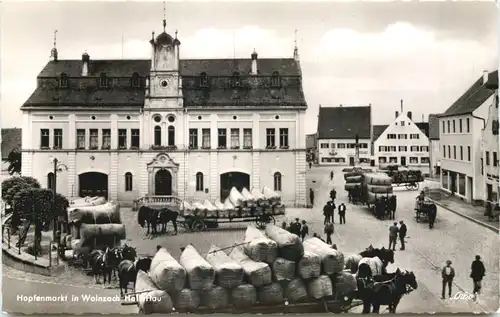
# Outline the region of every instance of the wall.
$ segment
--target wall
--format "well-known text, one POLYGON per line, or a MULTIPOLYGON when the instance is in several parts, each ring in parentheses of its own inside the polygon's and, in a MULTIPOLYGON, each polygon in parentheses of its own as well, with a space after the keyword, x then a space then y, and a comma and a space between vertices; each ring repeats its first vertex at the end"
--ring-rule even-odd
POLYGON ((498 97, 498 90, 496 90, 491 103, 488 108, 488 116, 486 125, 482 132, 482 150, 483 158, 486 157, 486 152, 488 152, 490 159, 488 166, 486 160, 487 159, 483 159, 484 179, 485 180, 484 185, 485 200, 488 200, 487 193, 488 195, 487 186, 488 184, 492 186, 493 196, 491 201, 496 203, 500 202, 499 192, 500 190, 499 185, 500 165, 498 161, 500 158, 499 139, 498 130, 497 134, 493 134, 492 126, 495 119, 498 123, 499 118, 498 103, 497 99, 498 97), (497 161, 495 164, 493 152, 497 154, 497 161))
POLYGON ((441 167, 441 160, 440 162, 441 157, 440 153, 441 149, 440 144, 440 140, 430 140, 429 143, 430 143, 429 150, 430 160, 430 164, 431 170, 430 168, 431 177, 434 177, 438 175, 436 175, 437 167, 441 167))
MULTIPOLYGON (((318 151, 319 155, 318 162, 321 165, 349 165, 350 157, 355 157, 355 148, 347 148, 347 144, 355 144, 355 139, 319 139, 318 142, 318 151), (344 158, 344 162, 322 162, 324 158, 331 158, 333 159, 344 158), (322 148, 320 144, 328 144, 328 148, 322 148), (345 144, 345 148, 339 148, 337 144, 345 144), (336 155, 331 155, 330 152, 336 152, 336 155), (334 147, 331 145, 334 144, 334 147)), ((367 139, 360 139, 358 144, 367 144, 367 148, 362 148, 360 147, 359 151, 360 159, 364 159, 369 160, 365 163, 368 164, 371 157, 371 149, 372 145, 371 140, 367 139)))

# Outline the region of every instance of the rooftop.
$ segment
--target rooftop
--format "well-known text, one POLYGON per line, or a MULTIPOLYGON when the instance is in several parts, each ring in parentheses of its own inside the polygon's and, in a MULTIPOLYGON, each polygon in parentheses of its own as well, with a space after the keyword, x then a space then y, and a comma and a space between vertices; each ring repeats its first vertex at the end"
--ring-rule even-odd
POLYGON ((371 106, 349 107, 345 107, 341 106, 337 107, 321 107, 320 105, 318 119, 318 139, 355 139, 357 133, 359 139, 371 139, 371 106))

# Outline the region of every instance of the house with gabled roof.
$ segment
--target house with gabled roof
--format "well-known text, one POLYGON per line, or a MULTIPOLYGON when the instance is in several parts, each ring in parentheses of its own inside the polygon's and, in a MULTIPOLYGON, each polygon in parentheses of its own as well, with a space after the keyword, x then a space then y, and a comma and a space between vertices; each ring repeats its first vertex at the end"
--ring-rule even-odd
POLYGON ((498 71, 490 72, 484 71, 482 76, 475 81, 444 113, 439 115, 439 120, 441 156, 441 188, 472 203, 481 203, 486 199, 484 185, 483 156, 481 145, 482 132, 485 127, 489 109, 495 97, 494 83, 498 81, 498 71))
POLYGON ((321 165, 357 165, 356 158, 356 135, 359 139, 359 164, 371 164, 372 144, 371 140, 372 130, 371 105, 367 106, 350 106, 346 107, 341 105, 337 107, 322 107, 321 104, 319 108, 317 136, 318 148, 318 163, 321 165))
POLYGON ((265 186, 277 192, 285 204, 299 206, 306 205, 306 136, 304 125, 307 106, 302 86, 302 75, 297 46, 289 57, 277 58, 260 58, 255 50, 247 58, 219 59, 182 59, 179 38, 166 33, 166 21, 162 33, 150 36, 151 58, 142 60, 106 60, 92 59, 86 51, 79 59, 60 59, 56 47, 52 49, 51 58, 38 75, 36 88, 21 108, 23 115, 22 148, 22 174, 36 178, 45 186, 52 188, 55 179, 53 163, 56 158, 62 170, 57 176, 57 192, 67 196, 103 196, 122 202, 140 201, 145 197, 158 197, 158 201, 208 201, 225 200, 233 187, 261 190, 265 186))

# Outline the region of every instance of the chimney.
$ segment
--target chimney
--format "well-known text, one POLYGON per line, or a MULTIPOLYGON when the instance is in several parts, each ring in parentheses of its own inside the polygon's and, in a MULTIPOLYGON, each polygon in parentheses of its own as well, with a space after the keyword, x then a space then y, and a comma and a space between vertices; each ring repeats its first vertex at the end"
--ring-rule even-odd
POLYGON ((407 116, 411 121, 412 119, 412 112, 410 111, 407 112, 407 116))
POLYGON ((486 85, 488 81, 489 73, 487 70, 484 70, 483 73, 483 85, 486 85))
POLYGON ((395 111, 395 118, 396 120, 399 116, 399 112, 397 111, 395 111))
POLYGON ((88 76, 88 71, 90 58, 87 52, 86 52, 82 54, 82 69, 81 76, 88 76))
POLYGON ((257 75, 258 73, 258 68, 257 61, 258 55, 254 49, 253 53, 251 55, 251 61, 252 59, 251 68, 251 74, 253 75, 257 75))

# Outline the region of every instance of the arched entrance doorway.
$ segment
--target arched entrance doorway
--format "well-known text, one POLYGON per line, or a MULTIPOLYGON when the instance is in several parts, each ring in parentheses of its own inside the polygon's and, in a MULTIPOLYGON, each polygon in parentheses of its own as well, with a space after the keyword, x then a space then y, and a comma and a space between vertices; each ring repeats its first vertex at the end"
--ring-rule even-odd
POLYGON ((88 173, 83 173, 79 175, 79 197, 94 196, 99 196, 104 197, 108 200, 108 175, 98 172, 86 172, 88 173))
POLYGON ((230 191, 232 187, 236 187, 240 191, 245 187, 250 191, 250 175, 245 173, 239 172, 228 172, 220 175, 221 200, 222 201, 226 199, 229 195, 230 191))
POLYGON ((160 169, 155 175, 155 195, 172 195, 172 175, 169 170, 164 169, 160 169))

